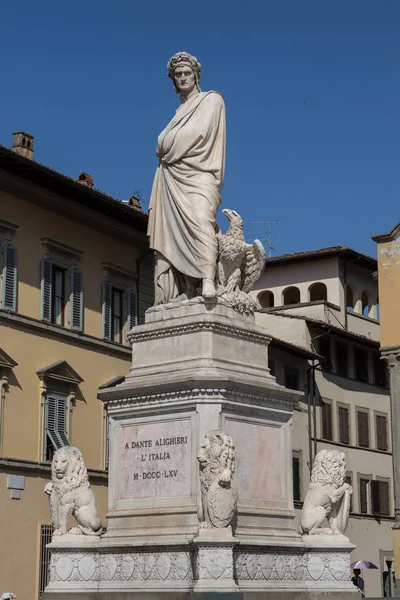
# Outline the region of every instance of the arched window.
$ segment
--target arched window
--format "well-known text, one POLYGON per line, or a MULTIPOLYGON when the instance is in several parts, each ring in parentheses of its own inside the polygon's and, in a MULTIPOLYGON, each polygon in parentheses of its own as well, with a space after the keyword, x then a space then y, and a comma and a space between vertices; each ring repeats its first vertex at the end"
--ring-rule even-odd
POLYGON ((261 308, 267 308, 274 307, 274 296, 273 292, 269 291, 264 291, 257 295, 257 297, 258 301, 261 308))
POLYGON ((283 293, 283 303, 284 305, 295 304, 300 303, 300 290, 296 287, 292 286, 285 289, 283 293))
POLYGON ((346 285, 346 306, 347 310, 352 311, 354 311, 354 296, 353 291, 350 285, 346 285))
POLYGON ((369 316, 369 296, 367 291, 363 291, 362 294, 361 298, 362 300, 362 314, 365 316, 369 316))
POLYGON ((317 301, 327 301, 327 288, 325 284, 321 282, 319 282, 312 284, 309 288, 309 298, 310 302, 317 301))

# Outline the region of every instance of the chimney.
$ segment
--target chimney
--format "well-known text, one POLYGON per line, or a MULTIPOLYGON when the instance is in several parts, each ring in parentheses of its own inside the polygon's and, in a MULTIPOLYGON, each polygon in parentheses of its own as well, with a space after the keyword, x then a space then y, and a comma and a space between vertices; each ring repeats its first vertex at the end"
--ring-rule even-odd
POLYGON ((18 154, 27 158, 33 160, 34 156, 34 150, 33 143, 34 137, 26 132, 19 131, 13 133, 13 141, 12 150, 18 154))
POLYGON ((135 209, 141 210, 141 205, 140 198, 133 195, 129 198, 128 205, 129 206, 135 209))
POLYGON ((92 189, 94 184, 93 179, 88 173, 84 172, 82 172, 79 176, 77 181, 81 184, 92 189))

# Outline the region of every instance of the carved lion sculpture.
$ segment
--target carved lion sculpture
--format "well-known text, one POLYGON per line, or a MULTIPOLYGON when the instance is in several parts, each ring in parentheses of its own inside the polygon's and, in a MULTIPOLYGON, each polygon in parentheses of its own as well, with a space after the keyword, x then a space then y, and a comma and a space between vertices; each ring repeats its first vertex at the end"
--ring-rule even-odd
POLYGON ((303 507, 300 522, 301 533, 311 535, 319 534, 343 536, 347 526, 352 488, 349 484, 345 483, 346 470, 345 455, 337 450, 325 450, 320 451, 315 458, 309 487, 303 507), (321 527, 326 518, 329 524, 328 528, 321 527))
POLYGON ((236 510, 237 498, 237 492, 232 478, 235 467, 235 448, 231 437, 220 431, 210 431, 205 437, 201 445, 197 458, 200 466, 201 500, 198 513, 201 528, 221 528, 228 527, 236 510))
POLYGON ((55 452, 52 463, 52 482, 47 483, 44 490, 49 497, 52 520, 54 531, 53 536, 59 536, 67 533, 74 534, 101 535, 102 528, 101 521, 94 496, 89 483, 87 471, 81 452, 77 447, 65 446, 55 452), (68 522, 71 515, 75 517, 79 526, 68 530, 68 522))

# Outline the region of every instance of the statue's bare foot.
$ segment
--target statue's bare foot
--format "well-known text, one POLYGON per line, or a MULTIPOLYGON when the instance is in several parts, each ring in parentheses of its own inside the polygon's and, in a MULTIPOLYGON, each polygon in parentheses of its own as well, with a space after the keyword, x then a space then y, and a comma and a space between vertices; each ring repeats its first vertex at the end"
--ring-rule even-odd
POLYGON ((202 297, 205 299, 213 299, 217 297, 217 294, 213 280, 209 279, 203 279, 202 284, 202 297))

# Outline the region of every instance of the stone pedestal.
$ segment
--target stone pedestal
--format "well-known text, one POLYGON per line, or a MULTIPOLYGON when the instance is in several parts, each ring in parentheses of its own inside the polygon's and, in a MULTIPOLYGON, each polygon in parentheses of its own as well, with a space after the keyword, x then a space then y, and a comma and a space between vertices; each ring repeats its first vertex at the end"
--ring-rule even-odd
POLYGON ((109 471, 109 504, 107 533, 94 543, 83 536, 74 543, 55 539, 50 546, 52 551, 50 583, 46 591, 47 596, 84 591, 87 599, 93 591, 99 597, 158 598, 201 598, 217 593, 219 598, 279 598, 286 599, 309 597, 317 590, 316 598, 354 596, 350 576, 350 544, 327 548, 307 546, 296 531, 292 492, 291 420, 294 406, 300 394, 279 386, 268 371, 268 345, 271 339, 266 330, 255 325, 253 317, 240 316, 226 306, 197 299, 175 308, 149 311, 146 324, 132 330, 129 335, 132 346, 132 369, 123 384, 101 391, 99 396, 106 403, 109 419, 110 454, 109 471), (237 511, 230 530, 203 530, 199 528, 198 508, 200 500, 199 470, 196 455, 201 442, 209 430, 223 430, 232 437, 236 447, 236 468, 234 479, 238 495, 237 511))

